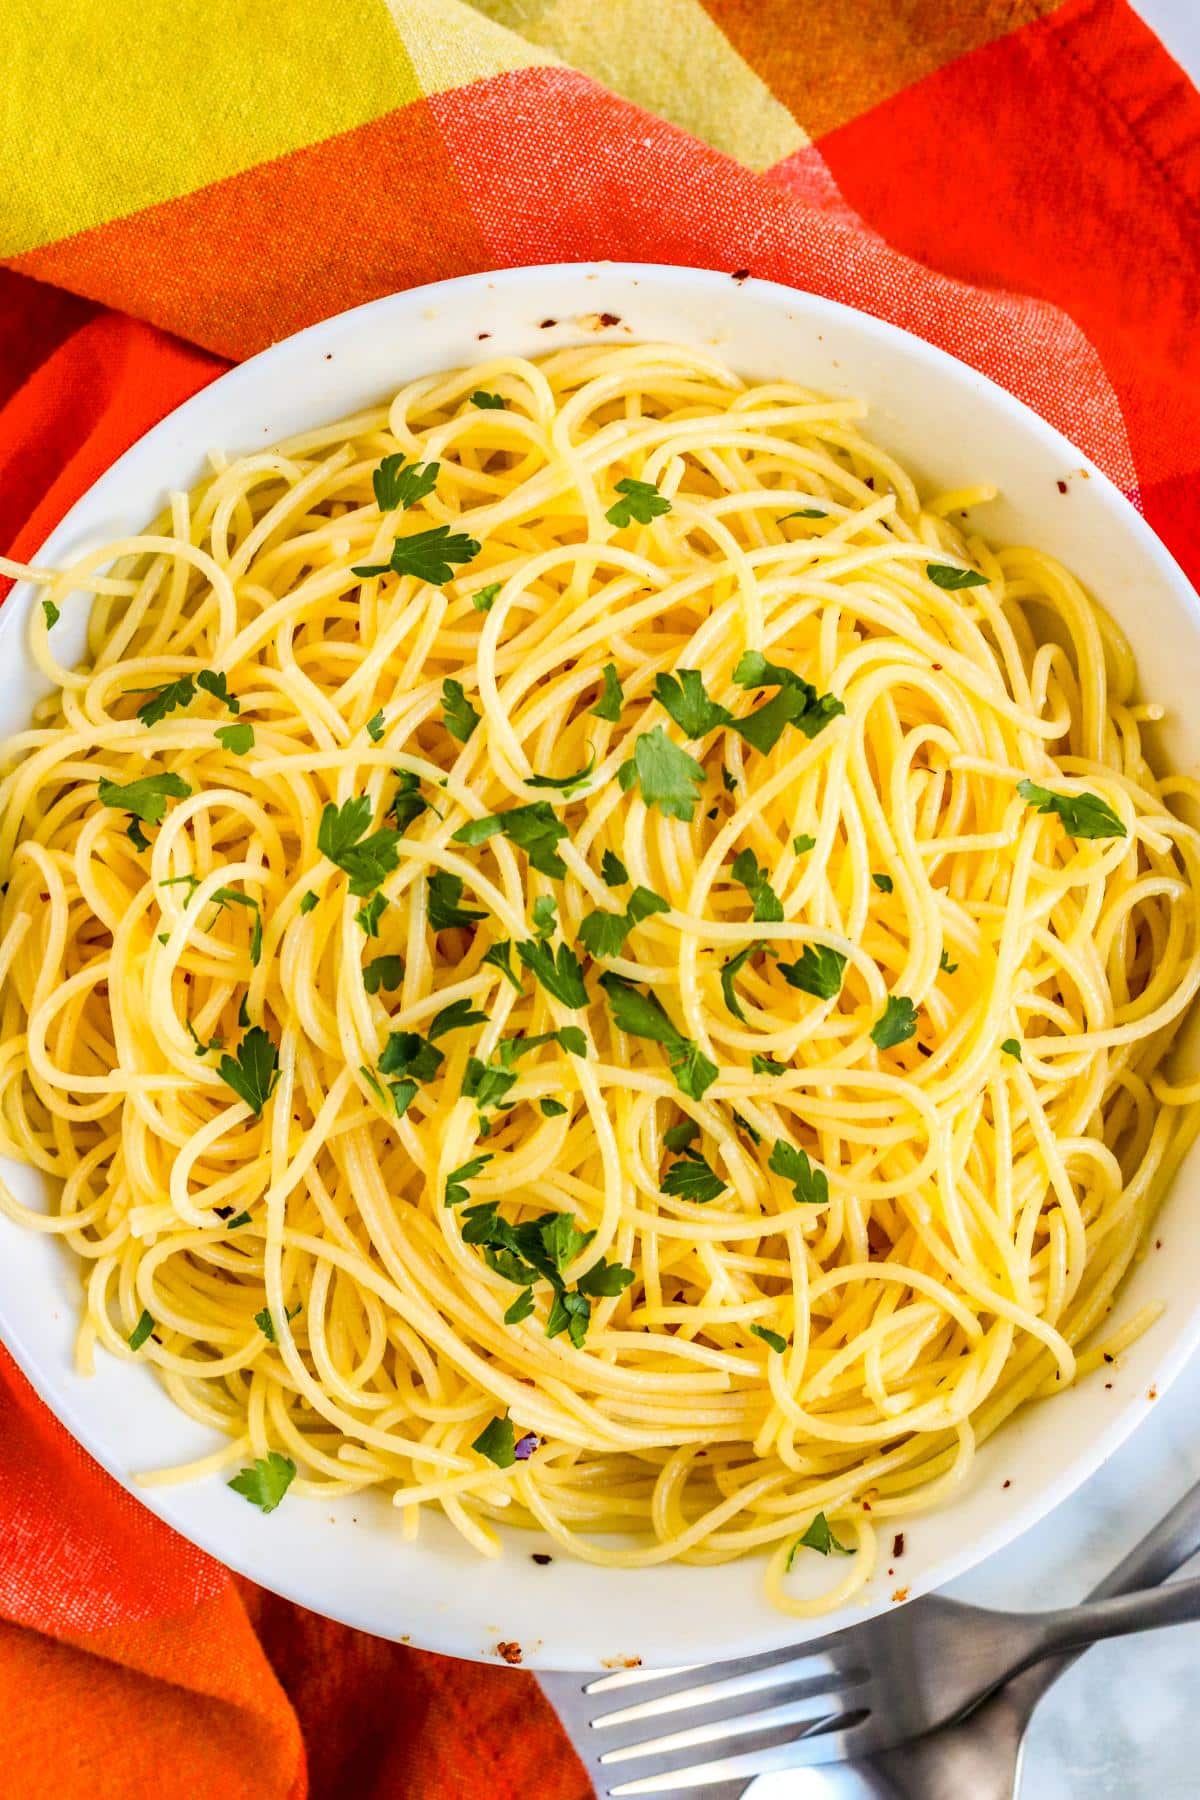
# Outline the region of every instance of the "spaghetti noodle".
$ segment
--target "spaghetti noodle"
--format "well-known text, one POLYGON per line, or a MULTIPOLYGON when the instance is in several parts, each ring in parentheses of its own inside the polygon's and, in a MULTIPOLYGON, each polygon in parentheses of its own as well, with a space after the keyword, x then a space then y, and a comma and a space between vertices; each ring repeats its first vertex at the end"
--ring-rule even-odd
POLYGON ((1168 803, 1193 788, 1146 765, 1129 647, 1067 571, 1035 549, 994 549, 964 523, 986 488, 923 504, 909 475, 856 429, 862 408, 780 383, 752 386, 690 350, 594 345, 424 377, 378 408, 213 468, 151 527, 62 571, 0 567, 39 583, 31 645, 54 691, 6 749, 0 799, 0 1148, 52 1178, 47 1213, 2 1198, 7 1215, 66 1240, 86 1269, 79 1350, 149 1360, 177 1405, 230 1440, 189 1474, 248 1463, 232 1484, 256 1503, 382 1486, 411 1535, 431 1505, 488 1555, 499 1518, 544 1528, 565 1549, 600 1563, 715 1562, 765 1548, 770 1593, 796 1613, 840 1603, 871 1575, 875 1523, 926 1508, 965 1479, 975 1446, 1025 1401, 1067 1385, 1100 1357, 1099 1332, 1195 1120, 1198 1086, 1171 1087, 1161 1062, 1200 981, 1200 840, 1168 803), (786 1573, 799 1547, 850 1554, 820 1598, 797 1593, 786 1573), (56 660, 58 619, 89 603, 88 651, 77 668, 56 660))

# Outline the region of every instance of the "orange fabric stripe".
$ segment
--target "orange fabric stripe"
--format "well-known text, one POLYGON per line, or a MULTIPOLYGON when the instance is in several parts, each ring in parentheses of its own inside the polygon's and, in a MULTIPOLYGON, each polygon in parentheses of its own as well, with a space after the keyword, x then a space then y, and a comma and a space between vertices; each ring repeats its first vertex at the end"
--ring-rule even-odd
POLYGON ((321 318, 401 287, 481 267, 487 256, 427 101, 418 101, 370 123, 162 204, 27 253, 13 263, 22 272, 103 301, 237 360, 321 318))

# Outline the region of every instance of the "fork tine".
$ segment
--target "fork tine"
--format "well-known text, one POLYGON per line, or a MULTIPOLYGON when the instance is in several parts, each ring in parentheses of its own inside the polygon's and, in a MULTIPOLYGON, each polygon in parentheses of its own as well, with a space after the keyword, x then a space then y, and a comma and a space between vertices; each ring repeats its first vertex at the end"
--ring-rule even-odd
POLYGON ((706 1744, 729 1742, 732 1748, 735 1740, 767 1732, 777 1726, 815 1726, 838 1713, 847 1714, 854 1703, 842 1691, 823 1684, 814 1690, 814 1683, 800 1683, 795 1690, 785 1688, 772 1705, 753 1712, 707 1708, 701 1722, 653 1738, 633 1738, 620 1745, 603 1745, 598 1758, 605 1767, 638 1759, 646 1763, 677 1749, 697 1749, 706 1744))
MULTIPOLYGON (((782 1725, 762 1732, 762 1741, 753 1748, 709 1761, 694 1762, 677 1752, 667 1755, 671 1766, 643 1772, 599 1788, 600 1795, 622 1800, 627 1796, 670 1794, 673 1800, 692 1789, 710 1789, 720 1782, 798 1768, 797 1752, 807 1741, 805 1732, 797 1733, 795 1725, 782 1725)), ((824 1743, 842 1738, 842 1727, 853 1727, 864 1715, 857 1712, 830 1712, 809 1726, 809 1732, 820 1732, 824 1743)), ((608 1776, 608 1764, 600 1769, 601 1782, 608 1776)))
POLYGON ((839 1669, 829 1658, 808 1656, 735 1673, 693 1685, 681 1685, 638 1699, 613 1711, 596 1715, 592 1721, 593 1728, 608 1735, 615 1727, 649 1721, 671 1713, 707 1708, 711 1717, 725 1717, 731 1709, 726 1703, 781 1687, 790 1688, 793 1698, 802 1698, 805 1694, 838 1692, 855 1688, 868 1678, 866 1669, 851 1666, 839 1669))

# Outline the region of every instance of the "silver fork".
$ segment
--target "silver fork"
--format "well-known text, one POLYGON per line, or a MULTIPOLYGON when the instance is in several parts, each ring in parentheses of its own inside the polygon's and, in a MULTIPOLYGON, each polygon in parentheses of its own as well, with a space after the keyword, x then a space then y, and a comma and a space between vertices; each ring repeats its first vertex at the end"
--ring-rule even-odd
MULTIPOLYGON (((983 1799, 992 1791, 957 1773, 957 1789, 906 1785, 905 1767, 926 1754, 922 1746, 906 1742, 927 1733, 960 1737, 959 1760, 972 1755, 979 1729, 1011 1743, 1010 1763, 1015 1769, 1021 1733, 1038 1697, 1085 1646, 1102 1638, 1200 1617, 1200 1579, 1156 1587, 1200 1548, 1200 1490, 1198 1483, 1081 1606, 1034 1614, 1009 1614, 928 1597, 817 1642, 706 1668, 625 1671, 597 1677, 554 1673, 540 1678, 601 1796, 681 1795, 701 1789, 706 1800, 735 1800, 759 1774, 808 1768, 812 1777, 796 1794, 851 1794, 844 1782, 857 1773, 863 1794, 915 1794, 922 1800, 983 1799), (875 1765, 836 1772, 812 1766, 871 1757, 875 1765), (970 1712, 970 1728, 952 1733, 937 1730, 970 1712), (1010 1684, 978 1711, 971 1711, 1005 1681, 1010 1684)), ((935 1761, 951 1749, 928 1739, 935 1761)))

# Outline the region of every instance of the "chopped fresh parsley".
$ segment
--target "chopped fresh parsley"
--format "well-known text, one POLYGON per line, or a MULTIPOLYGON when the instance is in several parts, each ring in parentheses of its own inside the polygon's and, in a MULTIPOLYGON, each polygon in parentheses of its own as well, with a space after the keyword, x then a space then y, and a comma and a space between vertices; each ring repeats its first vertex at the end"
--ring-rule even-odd
POLYGON ((226 673, 206 669, 199 672, 196 677, 196 684, 202 690, 208 693, 226 707, 231 714, 236 715, 240 713, 240 701, 229 693, 226 673))
POLYGON ((190 1019, 185 1021, 185 1026, 195 1046, 195 1056, 201 1056, 223 1048, 223 1039, 219 1036, 214 1036, 206 1043, 201 1040, 190 1019))
POLYGON ((401 769, 394 771, 398 784, 386 817, 394 821, 397 830, 402 833, 420 816, 430 808, 430 803, 420 795, 420 778, 414 771, 401 769))
POLYGON ((516 949, 521 961, 531 972, 539 983, 565 1006, 571 1009, 580 1009, 589 1005, 589 998, 583 979, 582 967, 572 949, 561 942, 556 954, 545 941, 526 940, 517 942, 516 949))
POLYGON ((581 918, 578 933, 578 940, 592 957, 618 956, 629 932, 648 916, 670 910, 669 902, 653 891, 639 884, 632 892, 625 911, 617 913, 596 909, 581 918))
POLYGON ((614 527, 623 528, 635 520, 641 524, 649 524, 653 518, 668 513, 671 509, 671 502, 661 494, 654 484, 631 478, 623 478, 615 484, 616 492, 623 497, 608 509, 605 516, 614 527))
POLYGON ((475 1057, 470 1057, 462 1091, 466 1097, 474 1099, 477 1110, 481 1115, 487 1108, 506 1109, 513 1104, 508 1097, 518 1078, 512 1071, 501 1066, 487 1064, 475 1057))
POLYGON ((131 1350, 137 1352, 153 1332, 155 1324, 154 1318, 147 1310, 143 1310, 137 1323, 128 1337, 128 1343, 131 1350))
POLYGON ((610 888, 627 884, 630 879, 628 872, 623 862, 610 850, 606 849, 602 855, 601 870, 602 879, 610 888))
POLYGON ((688 738, 698 739, 721 726, 729 725, 734 721, 727 709, 711 700, 706 691, 700 670, 680 668, 676 674, 657 674, 652 695, 688 738))
POLYGON ((841 1543, 836 1537, 822 1511, 817 1513, 805 1532, 792 1544, 786 1560, 785 1571, 791 1570, 797 1551, 802 1547, 810 1548, 825 1556, 835 1552, 844 1555, 854 1555, 855 1551, 841 1543))
POLYGON ((564 799, 570 799, 581 787, 585 786, 595 767, 596 757, 593 750, 585 766, 571 775, 559 778, 537 775, 530 775, 527 785, 537 788, 562 790, 564 799))
POLYGON ((52 628, 59 620, 61 616, 60 610, 55 603, 49 600, 42 600, 42 607, 47 629, 52 628))
POLYGON ((565 1115, 569 1109, 565 1104, 550 1097, 544 1097, 539 1102, 539 1108, 543 1115, 548 1118, 556 1117, 565 1115))
POLYGON ((752 1323, 749 1328, 751 1333, 767 1344, 772 1351, 781 1354, 787 1350, 787 1341, 785 1337, 765 1327, 752 1323))
POLYGON ((726 960, 720 971, 720 981, 726 1005, 731 1013, 740 1021, 745 1022, 745 1014, 733 984, 736 977, 747 962, 763 948, 761 944, 752 942, 726 960))
POLYGON ((668 1168, 660 1184, 660 1190, 663 1194, 688 1200, 700 1204, 711 1202, 727 1190, 728 1184, 717 1174, 699 1152, 689 1148, 668 1168))
POLYGON ((254 1026, 244 1034, 235 1057, 225 1053, 218 1064, 217 1073, 244 1103, 257 1115, 261 1115, 278 1079, 278 1048, 262 1026, 254 1026))
POLYGON ((693 1119, 686 1118, 678 1124, 667 1129, 663 1135, 663 1143, 667 1149, 678 1153, 684 1151, 701 1133, 701 1128, 693 1119))
MULTIPOLYGON (((269 1308, 265 1307, 255 1314, 255 1321, 269 1344, 276 1344, 277 1340, 274 1325, 269 1308)), ((294 1308, 287 1309, 286 1317, 289 1322, 299 1314, 302 1309, 302 1304, 298 1302, 294 1308)))
POLYGON ((429 1027, 428 1036, 432 1040, 475 1024, 487 1022, 488 1014, 472 1008, 469 998, 463 997, 443 1008, 435 1015, 429 1027))
POLYGON ((661 1043, 667 1051, 672 1073, 680 1090, 697 1101, 717 1077, 719 1070, 699 1049, 697 1045, 680 1033, 655 995, 643 992, 614 971, 607 971, 599 980, 605 990, 614 1024, 629 1035, 661 1043))
POLYGON ((227 886, 222 886, 215 890, 211 896, 219 911, 231 903, 254 912, 249 950, 250 960, 256 967, 261 960, 263 925, 260 903, 253 898, 227 886))
POLYGON ((368 937, 377 937, 379 933, 379 919, 390 903, 382 891, 376 891, 355 914, 355 918, 368 937))
POLYGON ((770 884, 765 869, 761 868, 753 851, 747 849, 740 852, 733 861, 731 872, 734 880, 745 887, 753 903, 753 918, 755 922, 782 922, 784 918, 782 903, 770 884))
POLYGON ((847 957, 828 946, 817 944, 804 945, 800 958, 790 963, 781 961, 778 966, 789 985, 823 1000, 834 999, 841 990, 847 957))
POLYGON ((1007 1038, 1000 1046, 1002 1052, 1019 1062, 1023 1061, 1021 1043, 1015 1038, 1007 1038))
POLYGON ((825 1171, 812 1164, 806 1152, 779 1138, 774 1144, 768 1163, 770 1169, 792 1183, 794 1200, 799 1204, 823 1205, 829 1201, 828 1180, 825 1171))
POLYGON ((542 895, 535 900, 532 911, 535 936, 540 939, 550 937, 557 928, 556 902, 552 896, 542 895))
POLYGON ((385 734, 385 722, 383 709, 379 709, 367 722, 365 728, 372 742, 377 743, 381 741, 385 734))
POLYGON ((429 925, 434 932, 471 925, 487 916, 482 912, 459 905, 465 884, 460 876, 444 871, 437 871, 427 877, 429 925))
POLYGON ((384 826, 366 836, 374 807, 366 795, 353 798, 340 806, 330 802, 325 805, 318 830, 317 842, 319 851, 350 876, 349 892, 356 897, 369 897, 398 865, 399 831, 384 826))
POLYGON ((385 513, 399 509, 407 510, 434 490, 440 469, 439 463, 433 462, 422 465, 415 461, 406 465, 402 454, 394 453, 384 457, 372 476, 373 489, 380 512, 385 513))
POLYGON ((831 694, 818 695, 815 687, 785 667, 770 663, 759 651, 747 651, 741 657, 733 672, 733 681, 746 688, 776 687, 777 691, 773 699, 734 723, 737 733, 754 748, 764 755, 774 748, 787 725, 792 724, 811 740, 817 736, 833 719, 845 711, 843 703, 831 694))
POLYGON ((751 1060, 752 1072, 773 1077, 779 1077, 789 1072, 789 1066, 778 1061, 767 1055, 755 1054, 751 1060))
MULTIPOLYGON (((161 722, 171 711, 183 708, 190 704, 195 694, 196 676, 188 673, 159 690, 150 690, 152 696, 137 709, 136 716, 148 728, 161 722)), ((129 692, 141 692, 147 690, 135 689, 129 692)))
POLYGON ((977 571, 954 565, 935 563, 926 564, 926 574, 933 583, 943 590, 954 591, 982 585, 986 585, 987 578, 977 571))
POLYGON ((266 1459, 256 1458, 252 1466, 244 1468, 226 1484, 265 1514, 274 1511, 286 1493, 296 1473, 296 1466, 293 1460, 276 1451, 270 1451, 266 1459))
POLYGON ((488 410, 500 410, 505 408, 506 403, 502 396, 482 390, 475 390, 470 397, 470 403, 479 409, 488 410))
POLYGON ((632 759, 621 766, 617 776, 624 791, 639 781, 646 806, 656 806, 668 816, 688 822, 692 820, 700 789, 704 780, 704 769, 698 761, 668 738, 662 727, 657 726, 637 738, 632 759))
MULTIPOLYGON (((608 1263, 602 1260, 578 1279, 577 1286, 579 1293, 593 1297, 616 1297, 632 1284, 636 1277, 634 1271, 618 1263, 608 1263)), ((589 1240, 595 1233, 588 1233, 589 1240)))
POLYGON ((1024 778, 1017 785, 1017 793, 1040 814, 1057 813, 1067 833, 1077 839, 1092 839, 1127 836, 1126 827, 1116 813, 1099 797, 1090 793, 1073 796, 1055 793, 1024 778))
POLYGON ((722 763, 721 774, 723 786, 726 792, 731 793, 735 792, 737 788, 737 783, 736 779, 726 765, 722 763))
POLYGON ((485 614, 490 611, 500 591, 502 584, 499 580, 485 585, 471 595, 472 604, 475 610, 485 614))
POLYGON ((402 956, 391 954, 377 956, 363 966, 363 982, 366 993, 377 996, 382 989, 394 989, 400 985, 405 973, 405 963, 402 956))
POLYGON ((228 753, 241 756, 246 754, 255 744, 255 733, 253 725, 245 721, 216 727, 215 732, 216 739, 228 753))
POLYGON ((416 1032, 406 1030, 390 1033, 378 1060, 380 1074, 420 1082, 432 1080, 436 1077, 444 1060, 444 1053, 438 1049, 432 1039, 416 1032))
POLYGON ((226 1230, 236 1230, 251 1223, 251 1214, 246 1210, 228 1219, 226 1223, 226 1230))
POLYGON ((871 880, 881 893, 889 894, 894 891, 894 883, 892 877, 884 873, 872 872, 871 880))
POLYGON ((619 722, 624 699, 622 686, 618 678, 616 665, 610 662, 603 668, 603 683, 601 695, 590 710, 592 714, 610 722, 619 722))
POLYGON ((461 683, 451 678, 443 680, 442 695, 443 720, 447 731, 459 741, 464 743, 469 740, 482 716, 467 699, 461 683))
POLYGON ((470 1446, 502 1470, 515 1466, 516 1460, 514 1426, 507 1413, 502 1417, 493 1418, 470 1446))
POLYGON ((816 844, 816 838, 809 834, 801 834, 793 837, 792 848, 794 853, 799 856, 812 850, 816 844))
POLYGON ((504 1322, 509 1325, 515 1325, 532 1315, 534 1308, 533 1290, 531 1286, 526 1286, 505 1312, 503 1316, 504 1322))
POLYGON ((549 802, 539 801, 467 822, 452 834, 452 841, 477 846, 499 833, 526 852, 532 867, 556 880, 565 879, 566 867, 554 846, 568 835, 567 828, 555 814, 549 802))
POLYGON ((453 564, 470 562, 479 552, 481 547, 478 541, 463 533, 451 534, 449 525, 443 524, 427 530, 395 539, 390 559, 386 564, 352 566, 352 574, 366 578, 392 572, 402 576, 409 575, 429 584, 440 586, 453 579, 453 564))
POLYGON ((905 996, 889 995, 886 1005, 885 1012, 872 1028, 870 1035, 877 1047, 882 1050, 896 1046, 915 1035, 917 1028, 917 1013, 913 1002, 905 996))
POLYGON ((777 518, 777 524, 797 517, 809 519, 816 518, 824 518, 828 516, 826 511, 816 508, 799 508, 777 518))
POLYGON ((523 991, 520 978, 514 971, 512 964, 512 940, 503 940, 494 943, 483 956, 480 962, 494 965, 512 985, 519 994, 523 991))
POLYGON ((957 972, 959 964, 949 962, 947 951, 943 948, 941 954, 939 966, 941 970, 949 974, 957 972))
POLYGON ((469 1199, 469 1191, 465 1184, 479 1174, 492 1159, 492 1153, 483 1153, 450 1172, 447 1177, 443 1203, 448 1207, 455 1207, 469 1199))
POLYGON ((171 772, 143 777, 126 784, 118 784, 102 777, 98 784, 98 798, 101 805, 130 813, 132 819, 128 834, 140 850, 148 847, 148 841, 138 827, 138 821, 157 824, 164 818, 167 798, 186 798, 193 790, 178 774, 171 772))

